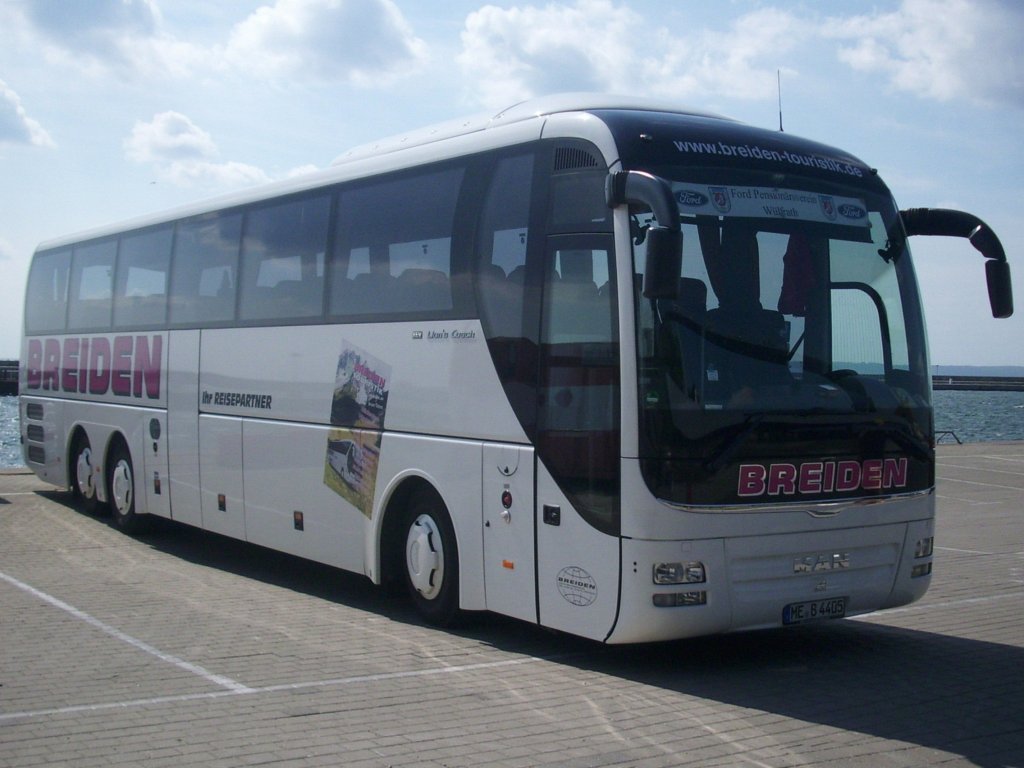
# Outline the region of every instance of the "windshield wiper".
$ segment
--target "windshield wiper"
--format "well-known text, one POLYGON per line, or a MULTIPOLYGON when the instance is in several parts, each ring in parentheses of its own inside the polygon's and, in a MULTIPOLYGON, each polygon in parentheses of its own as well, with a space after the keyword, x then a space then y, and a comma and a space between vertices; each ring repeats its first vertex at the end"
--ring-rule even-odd
POLYGON ((718 450, 710 457, 704 461, 702 465, 705 470, 711 474, 715 474, 728 464, 765 417, 765 413, 757 413, 747 417, 742 428, 730 438, 726 440, 718 450))
POLYGON ((895 430, 883 433, 889 437, 908 453, 917 459, 929 462, 934 459, 934 455, 933 450, 926 440, 901 430, 895 430))

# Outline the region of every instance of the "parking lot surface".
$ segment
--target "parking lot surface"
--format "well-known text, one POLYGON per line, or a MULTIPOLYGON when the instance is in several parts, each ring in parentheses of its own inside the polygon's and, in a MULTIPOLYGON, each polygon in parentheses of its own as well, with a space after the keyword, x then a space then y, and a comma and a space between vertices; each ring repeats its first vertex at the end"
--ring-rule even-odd
POLYGON ((424 627, 404 599, 387 595, 356 576, 164 521, 135 539, 72 507, 70 496, 18 471, 0 472, 0 767, 18 766, 396 766, 872 766, 1024 766, 1024 443, 939 446, 936 568, 929 594, 914 605, 853 620, 647 646, 605 647, 491 615, 474 616, 454 631, 424 627))

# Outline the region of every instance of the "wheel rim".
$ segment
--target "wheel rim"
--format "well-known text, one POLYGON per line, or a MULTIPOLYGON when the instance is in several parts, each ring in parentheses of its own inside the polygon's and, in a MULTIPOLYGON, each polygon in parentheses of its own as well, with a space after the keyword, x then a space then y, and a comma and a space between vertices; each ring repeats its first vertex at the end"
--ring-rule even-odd
POLYGON ((96 496, 95 477, 92 461, 91 449, 88 445, 78 452, 76 463, 76 476, 78 488, 81 494, 85 499, 90 500, 96 496))
POLYGON ((411 584, 422 597, 432 601, 441 592, 444 576, 444 554, 442 538, 436 523, 429 515, 423 514, 415 519, 409 529, 406 545, 406 556, 407 570, 411 584))
POLYGON ((112 472, 111 485, 112 502, 116 513, 122 516, 129 514, 132 508, 133 494, 133 481, 131 468, 129 462, 123 458, 116 462, 112 472))

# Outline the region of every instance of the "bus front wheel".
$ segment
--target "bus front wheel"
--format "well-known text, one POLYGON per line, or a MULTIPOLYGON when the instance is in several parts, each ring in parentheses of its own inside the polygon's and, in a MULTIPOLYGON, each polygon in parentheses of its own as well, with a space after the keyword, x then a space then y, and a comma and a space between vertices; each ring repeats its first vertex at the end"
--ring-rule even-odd
POLYGON ((458 614, 458 556, 454 530, 443 503, 435 494, 415 497, 406 516, 404 554, 404 569, 406 585, 418 612, 430 625, 445 626, 453 623, 458 614))

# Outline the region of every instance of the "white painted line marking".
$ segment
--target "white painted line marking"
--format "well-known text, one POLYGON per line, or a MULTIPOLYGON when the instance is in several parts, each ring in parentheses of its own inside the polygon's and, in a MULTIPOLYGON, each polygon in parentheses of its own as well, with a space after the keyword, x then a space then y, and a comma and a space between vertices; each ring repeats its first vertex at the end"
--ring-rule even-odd
POLYGON ((289 684, 280 684, 262 688, 257 692, 276 692, 309 688, 328 687, 366 682, 374 682, 407 678, 420 677, 517 665, 539 661, 548 661, 566 657, 563 655, 547 657, 529 657, 493 662, 482 662, 464 665, 385 673, 289 684))
POLYGON ((401 672, 383 673, 290 684, 282 684, 257 688, 242 687, 238 689, 200 693, 74 706, 18 712, 0 713, 0 722, 39 717, 130 708, 160 704, 219 699, 233 696, 257 694, 375 682, 403 678, 412 678, 498 668, 567 658, 568 654, 547 657, 527 657, 505 660, 401 672))
POLYGON ((935 496, 939 499, 964 503, 973 506, 996 505, 1002 503, 998 501, 979 501, 972 499, 967 499, 939 493, 935 496))
POLYGON ((70 614, 76 618, 113 637, 157 658, 203 678, 212 683, 236 693, 250 693, 252 689, 234 680, 211 672, 200 666, 164 652, 105 623, 78 609, 7 574, 0 572, 0 579, 70 614))
POLYGON ((981 551, 966 549, 962 549, 947 547, 942 547, 936 546, 935 549, 938 550, 958 553, 993 556, 997 554, 992 552, 981 551))
POLYGON ((952 468, 968 470, 974 472, 998 473, 1019 476, 1024 476, 1024 471, 1017 471, 1001 469, 995 469, 978 466, 967 466, 938 461, 937 460, 936 465, 943 468, 952 468))
POLYGON ((1022 487, 999 485, 997 484, 965 480, 949 477, 941 476, 937 479, 942 482, 954 482, 992 488, 1010 490, 1019 492, 1024 491, 1022 487))
MULTIPOLYGON (((958 460, 983 459, 1013 462, 1024 462, 1024 454, 1008 454, 1004 455, 992 454, 973 454, 973 455, 949 456, 950 459, 955 458, 958 460)), ((941 462, 941 458, 936 460, 941 462)))

